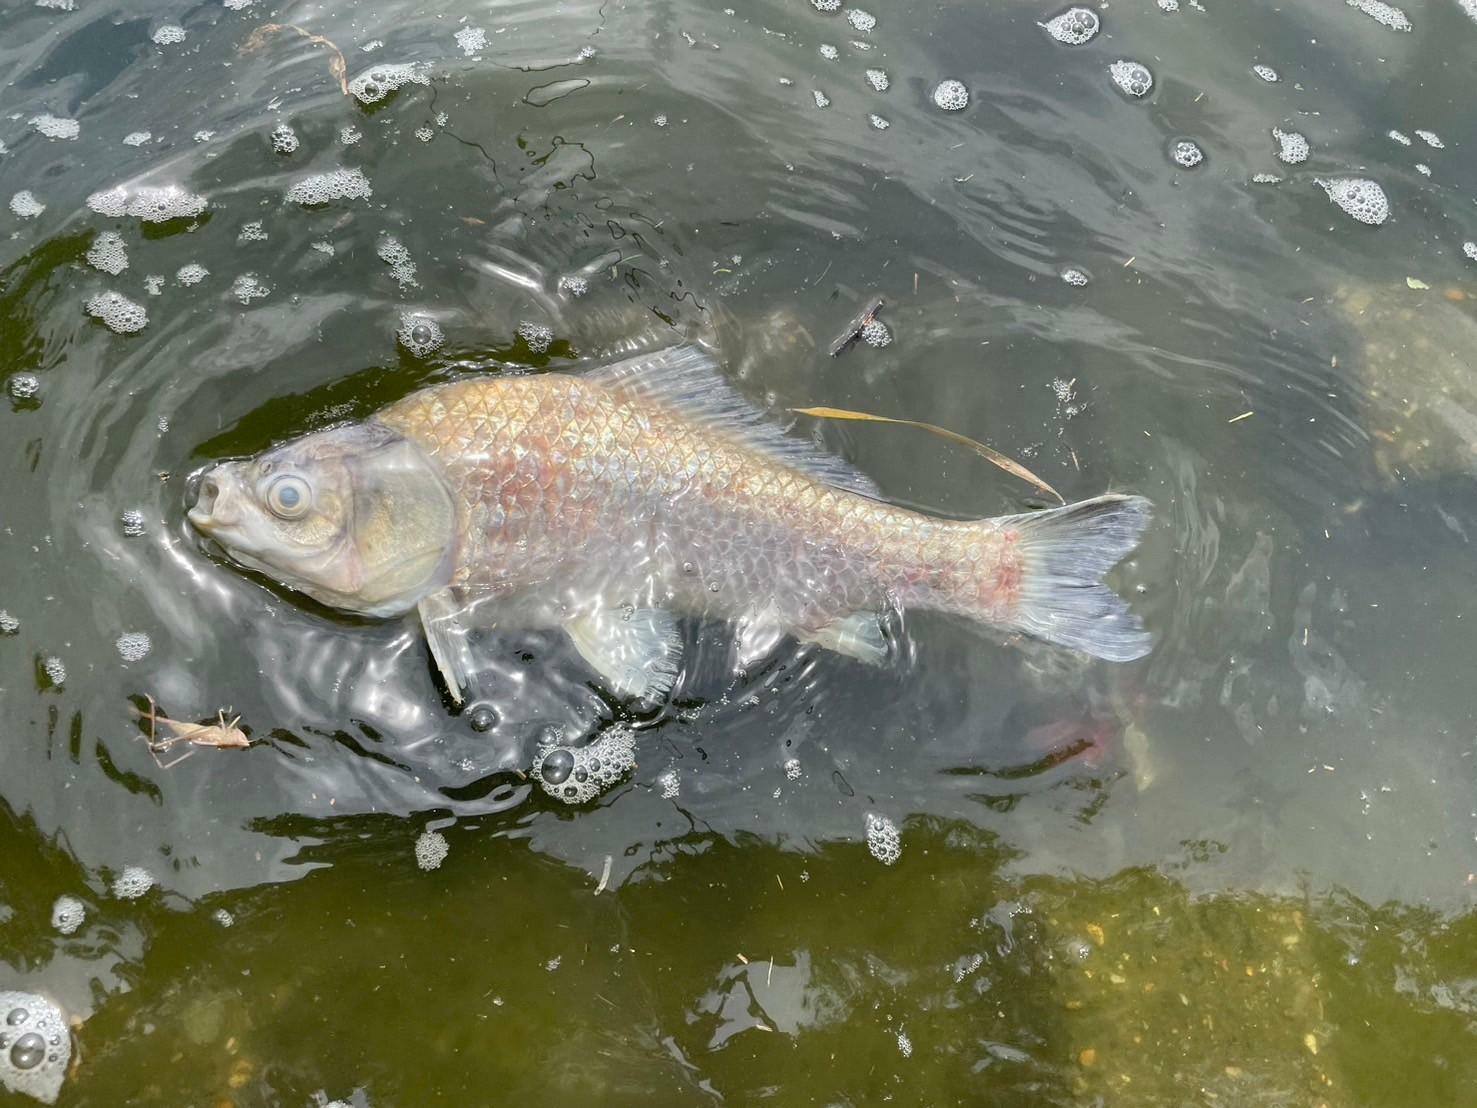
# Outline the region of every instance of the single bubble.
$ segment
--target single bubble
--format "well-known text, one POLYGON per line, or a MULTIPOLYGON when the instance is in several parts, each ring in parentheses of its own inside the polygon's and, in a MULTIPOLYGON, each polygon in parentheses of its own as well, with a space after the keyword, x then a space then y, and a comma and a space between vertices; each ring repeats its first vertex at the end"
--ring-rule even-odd
POLYGON ((36 375, 22 373, 14 375, 9 382, 9 391, 12 398, 19 400, 33 399, 39 392, 40 382, 36 375))
POLYGON ((427 829, 416 840, 414 851, 417 864, 422 870, 430 871, 438 869, 449 853, 449 843, 442 833, 427 829))
POLYGON ((71 935, 78 931, 85 919, 86 911, 85 907, 79 899, 68 895, 61 895, 54 903, 51 916, 51 925, 61 935, 71 935))
POLYGON ((1170 152, 1172 160, 1178 165, 1185 168, 1193 168, 1199 166, 1204 160, 1204 154, 1200 147, 1194 142, 1189 140, 1179 140, 1172 144, 1170 152))
POLYGON ((1112 81, 1125 94, 1135 98, 1140 98, 1148 94, 1153 88, 1153 77, 1148 68, 1139 62, 1120 59, 1110 65, 1109 70, 1112 81))
POLYGON ((14 194, 9 203, 10 211, 19 218, 26 219, 38 217, 45 209, 46 205, 38 200, 30 190, 23 190, 14 194))
POLYGON ((540 771, 543 780, 552 785, 562 784, 572 773, 574 766, 574 756, 568 749, 558 748, 546 755, 542 761, 540 771))
POLYGON ((1040 25, 1057 41, 1069 45, 1081 45, 1087 43, 1099 32, 1101 24, 1099 16, 1091 10, 1080 7, 1073 7, 1040 25))
POLYGON ((484 733, 490 730, 496 725, 498 718, 496 712, 487 706, 479 706, 470 713, 469 720, 471 728, 476 732, 484 733))
POLYGON ((150 636, 144 632, 128 632, 119 636, 115 645, 119 654, 125 662, 134 662, 142 660, 150 653, 152 646, 150 636))
POLYGON ((146 894, 155 885, 155 878, 148 870, 136 865, 129 865, 123 870, 114 881, 112 887, 113 895, 121 899, 136 899, 146 894))
POLYGON ((7 1013, 6 1022, 8 1026, 18 1026, 23 1024, 29 1019, 30 1015, 29 1010, 23 1007, 17 1007, 12 1009, 7 1013))
POLYGON ((932 96, 933 103, 942 110, 954 111, 961 110, 969 104, 969 93, 963 83, 955 79, 947 79, 940 82, 933 91, 932 96))
POLYGON ((17 1038, 11 1048, 9 1057, 12 1065, 21 1070, 33 1069, 45 1060, 46 1050, 46 1042, 39 1033, 29 1032, 17 1038))

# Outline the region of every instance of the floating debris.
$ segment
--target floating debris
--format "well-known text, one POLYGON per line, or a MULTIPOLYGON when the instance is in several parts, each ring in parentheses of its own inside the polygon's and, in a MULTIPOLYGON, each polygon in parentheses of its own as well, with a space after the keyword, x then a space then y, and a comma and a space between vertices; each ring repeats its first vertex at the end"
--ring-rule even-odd
POLYGON ((1324 189, 1331 201, 1357 221, 1368 225, 1377 226, 1383 224, 1390 214, 1388 198, 1379 184, 1366 178, 1334 178, 1315 180, 1324 189))
POLYGON ((149 722, 148 749, 161 769, 169 769, 183 761, 202 747, 221 749, 246 749, 252 742, 239 727, 240 715, 227 721, 224 710, 218 710, 216 722, 209 724, 188 723, 170 718, 160 713, 153 697, 148 696, 149 712, 137 714, 149 722), (159 755, 182 743, 189 745, 185 753, 167 763, 160 762, 159 755), (163 738, 158 737, 158 728, 161 724, 170 734, 163 738))
POLYGON ((417 839, 414 846, 414 854, 418 867, 425 871, 432 871, 440 867, 449 854, 449 843, 443 834, 433 830, 426 830, 417 839))
POLYGON ((1148 68, 1140 62, 1120 59, 1109 66, 1110 76, 1114 84, 1125 94, 1135 98, 1140 98, 1148 94, 1153 88, 1153 77, 1148 68))
POLYGON ((835 357, 844 353, 863 336, 863 332, 869 323, 873 323, 885 304, 883 297, 875 295, 868 299, 861 310, 851 320, 846 327, 832 342, 829 347, 830 356, 835 357))
POLYGON ((933 91, 932 96, 933 103, 940 109, 948 111, 956 111, 965 108, 969 102, 969 93, 963 83, 956 79, 945 79, 938 84, 933 91))

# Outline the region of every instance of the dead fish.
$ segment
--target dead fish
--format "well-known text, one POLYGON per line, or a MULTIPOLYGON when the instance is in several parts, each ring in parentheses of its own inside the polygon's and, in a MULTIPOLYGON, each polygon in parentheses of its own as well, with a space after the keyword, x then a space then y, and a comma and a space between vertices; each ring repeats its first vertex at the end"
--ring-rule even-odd
POLYGON ((655 700, 671 691, 681 663, 680 615, 735 620, 740 663, 762 657, 784 633, 875 665, 890 657, 884 622, 889 611, 915 607, 957 614, 1004 632, 1018 631, 1104 659, 1124 662, 1148 653, 1152 638, 1101 576, 1134 549, 1152 511, 1144 498, 1110 494, 1052 510, 973 521, 935 518, 886 503, 873 483, 850 466, 775 428, 728 386, 705 350, 688 345, 644 354, 581 375, 474 376, 422 389, 364 421, 308 434, 250 459, 222 462, 202 474, 188 520, 238 564, 340 610, 383 618, 418 610, 435 663, 456 700, 477 668, 469 635, 476 627, 560 628, 615 693, 655 700))

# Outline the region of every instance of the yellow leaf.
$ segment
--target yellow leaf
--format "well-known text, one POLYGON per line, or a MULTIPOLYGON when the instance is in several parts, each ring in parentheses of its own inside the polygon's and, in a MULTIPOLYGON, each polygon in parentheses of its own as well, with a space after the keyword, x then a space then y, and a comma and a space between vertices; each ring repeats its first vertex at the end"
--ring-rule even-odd
POLYGON ((1414 277, 1407 276, 1406 283, 1409 288, 1415 290, 1425 290, 1429 288, 1427 284, 1419 279, 1414 277))
POLYGON ((967 447, 988 461, 1016 477, 1048 493, 1065 505, 1065 498, 1051 486, 1022 465, 990 447, 959 433, 926 422, 882 416, 832 407, 808 407, 791 409, 797 414, 820 418, 902 425, 924 430, 950 441, 967 447))

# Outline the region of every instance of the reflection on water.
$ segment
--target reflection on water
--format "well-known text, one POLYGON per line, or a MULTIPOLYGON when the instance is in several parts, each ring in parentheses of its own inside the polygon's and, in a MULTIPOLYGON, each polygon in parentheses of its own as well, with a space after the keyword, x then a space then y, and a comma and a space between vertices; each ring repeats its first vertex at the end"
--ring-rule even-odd
POLYGON ((1477 39, 1464 2, 1405 8, 1406 33, 1365 5, 1284 10, 1186 3, 1097 10, 1098 33, 1075 45, 1048 30, 1065 9, 867 6, 869 20, 789 0, 744 7, 501 4, 490 8, 28 5, 7 12, 0 119, 0 374, 0 691, 7 759, 0 787, 0 988, 47 992, 85 1023, 63 1102, 483 1102, 491 1089, 534 1102, 805 1102, 1179 1103, 1201 1090, 1235 1104, 1448 1104, 1471 1085, 1471 874, 1477 871, 1469 682, 1477 296, 1471 190, 1477 134, 1459 67, 1477 39), (821 403, 944 424, 1019 457, 1071 498, 1122 488, 1152 497, 1158 519, 1141 553, 1115 575, 1159 642, 1145 662, 1119 668, 978 636, 941 618, 908 619, 909 663, 878 673, 792 642, 736 677, 722 627, 685 626, 689 660, 674 702, 644 713, 605 695, 557 636, 493 637, 477 696, 453 707, 412 624, 348 620, 219 565, 182 522, 191 473, 471 371, 571 368, 679 339, 711 343, 739 390, 783 424, 845 454, 899 502, 965 518, 1022 510, 1027 494, 948 445, 893 427, 813 425, 787 409, 821 403), (543 743, 585 741, 625 726, 635 729, 635 773, 585 808, 562 806, 525 777, 543 743), (158 769, 129 705, 148 694, 182 720, 239 713, 254 743, 158 769), (893 342, 828 357, 829 343, 875 293, 893 342), (1376 181, 1390 216, 1372 227, 1317 182, 1376 181), (866 850, 869 813, 900 829, 898 864, 883 867, 866 850), (415 840, 431 827, 451 849, 433 873, 416 868, 415 840), (1119 92, 1113 63, 1138 60, 1153 76, 1143 97, 1119 92), (136 901, 109 890, 135 864, 159 883, 136 901), (70 936, 49 926, 63 894, 87 909, 70 936), (933 103, 950 79, 969 93, 958 111, 933 103))

